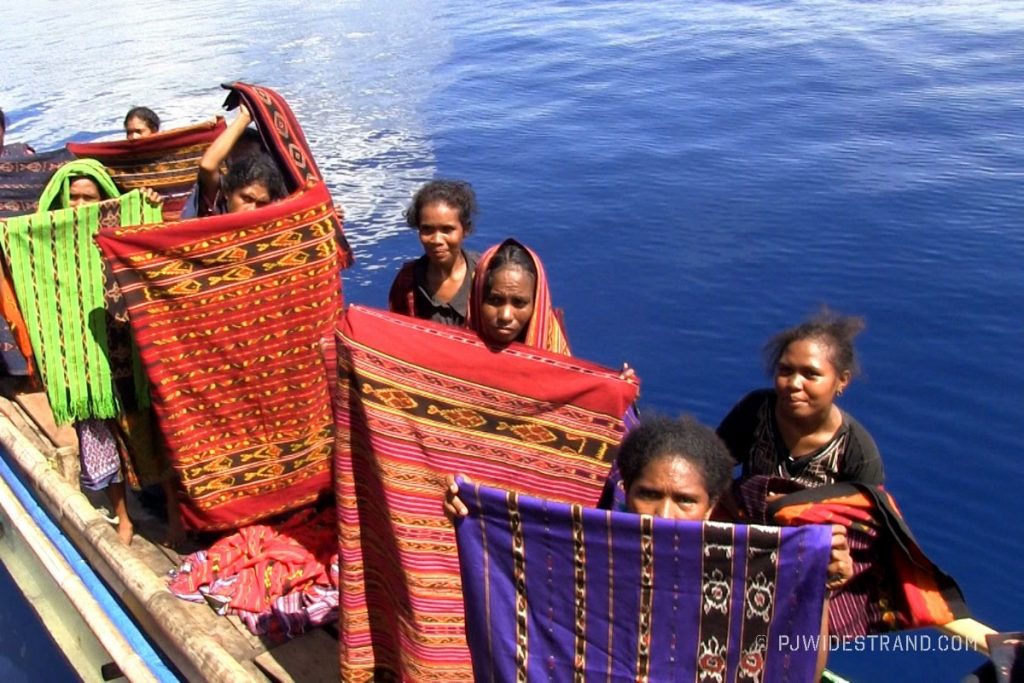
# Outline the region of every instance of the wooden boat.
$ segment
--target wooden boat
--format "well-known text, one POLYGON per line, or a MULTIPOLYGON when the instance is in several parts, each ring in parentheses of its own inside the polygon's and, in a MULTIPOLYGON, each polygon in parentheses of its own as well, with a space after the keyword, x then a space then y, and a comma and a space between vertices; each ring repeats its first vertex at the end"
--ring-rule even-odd
MULTIPOLYGON (((165 576, 180 563, 180 554, 158 543, 165 533, 159 520, 135 503, 130 510, 137 534, 130 548, 123 547, 109 521, 77 486, 77 451, 72 435, 53 426, 43 395, 19 393, 17 384, 8 380, 0 400, 0 442, 12 466, 0 469, 0 503, 6 528, 17 529, 3 558, 7 565, 16 567, 20 587, 31 596, 57 592, 34 587, 33 580, 42 579, 59 588, 61 605, 51 607, 49 601, 32 601, 64 651, 72 651, 75 667, 84 680, 104 680, 118 671, 130 680, 265 681, 338 681, 338 633, 332 626, 320 627, 282 645, 274 645, 252 635, 237 617, 219 617, 206 606, 184 602, 167 591, 165 576), (96 575, 90 580, 85 567, 96 575)), ((73 151, 87 156, 91 151, 84 145, 73 151)), ((180 185, 185 175, 179 173, 169 180, 180 185)), ((109 150, 116 156, 116 144, 109 150)), ((829 680, 843 680, 831 674, 829 680)))
POLYGON ((0 463, 0 507, 5 535, 0 543, 0 556, 84 681, 108 680, 114 665, 128 680, 253 681, 338 681, 337 633, 328 627, 318 628, 281 646, 271 646, 252 635, 236 617, 218 617, 208 606, 182 601, 167 590, 165 576, 181 559, 177 552, 157 543, 165 531, 161 522, 136 504, 130 510, 138 532, 130 548, 122 545, 109 521, 79 489, 77 481, 77 450, 66 431, 56 429, 47 418, 44 395, 19 393, 8 378, 0 402, 0 443, 9 466, 0 463), (94 579, 81 574, 85 568, 95 573, 94 579), (52 533, 45 532, 47 522, 53 525, 52 533), (13 492, 20 487, 24 492, 20 498, 13 492))

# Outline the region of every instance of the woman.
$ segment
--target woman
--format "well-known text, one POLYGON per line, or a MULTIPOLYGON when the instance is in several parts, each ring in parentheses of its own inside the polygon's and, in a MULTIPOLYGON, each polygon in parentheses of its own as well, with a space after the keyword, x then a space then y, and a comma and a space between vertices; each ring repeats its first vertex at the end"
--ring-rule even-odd
POLYGON ((149 108, 141 106, 136 106, 129 110, 124 119, 123 125, 127 139, 137 139, 156 134, 160 128, 160 120, 157 114, 149 108))
MULTIPOLYGON (((105 491, 117 518, 117 530, 122 543, 130 544, 134 531, 125 500, 125 471, 135 483, 140 476, 144 483, 159 480, 167 497, 168 527, 168 542, 175 543, 184 538, 168 464, 156 453, 149 410, 137 408, 140 389, 130 365, 110 363, 112 389, 117 395, 118 417, 106 419, 95 417, 76 420, 74 424, 78 436, 81 468, 80 483, 84 489, 105 491), (132 469, 123 469, 122 465, 132 465, 132 469), (123 406, 132 406, 133 410, 124 410, 123 406), (130 460, 129 451, 137 457, 130 460)), ((40 211, 81 207, 121 196, 120 191, 102 165, 94 160, 77 160, 64 165, 54 174, 40 198, 40 211)), ((111 309, 111 305, 123 305, 123 298, 106 290, 107 308, 104 317, 106 327, 103 344, 110 357, 123 355, 132 347, 126 327, 126 313, 111 309)), ((156 206, 163 201, 152 189, 141 189, 144 201, 156 206)), ((82 323, 90 328, 83 333, 96 334, 91 326, 95 323, 92 312, 88 312, 82 323)), ((93 274, 85 265, 78 271, 79 277, 90 278, 93 274)), ((70 380, 64 391, 76 393, 71 387, 79 380, 70 380)), ((51 285, 59 288, 62 284, 54 278, 51 285)), ((107 290, 111 283, 103 282, 103 288, 107 290)), ((87 261, 76 254, 75 260, 87 261)))
POLYGON ((858 482, 880 486, 884 480, 883 466, 877 447, 868 432, 852 417, 834 404, 858 371, 853 339, 864 327, 863 319, 838 315, 826 309, 810 320, 777 334, 765 346, 765 357, 774 381, 774 388, 755 390, 741 400, 722 421, 717 431, 736 460, 743 465, 743 476, 772 475, 811 487, 840 482, 858 482))
POLYGON ((5 136, 8 123, 4 112, 0 108, 0 157, 8 157, 34 155, 35 153, 34 149, 25 143, 15 143, 5 144, 5 136))
POLYGON ((473 216, 477 211, 476 197, 470 183, 454 180, 433 180, 418 190, 404 214, 408 225, 417 230, 424 255, 403 265, 392 284, 388 298, 390 311, 449 325, 464 326, 468 315, 468 305, 473 274, 477 261, 477 255, 462 248, 464 240, 473 230, 473 216))
MULTIPOLYGON (((689 417, 678 419, 647 417, 627 435, 620 447, 616 463, 621 474, 626 493, 625 507, 630 512, 675 520, 704 521, 714 518, 720 521, 735 521, 721 514, 726 507, 717 504, 730 495, 732 460, 724 445, 712 429, 689 417)), ((853 568, 844 526, 832 525, 832 548, 827 573, 829 590, 839 588, 852 576, 853 568)), ((468 515, 468 510, 458 496, 459 488, 454 476, 447 476, 443 508, 450 520, 468 515)), ((823 607, 821 643, 828 643, 828 598, 823 607)), ((819 650, 818 675, 824 670, 828 647, 819 650)))
POLYGON ((477 264, 474 277, 468 324, 488 344, 495 347, 503 347, 514 341, 565 355, 571 354, 559 311, 553 307, 543 265, 534 252, 513 239, 509 239, 485 252, 477 264))
POLYGON ((277 163, 263 150, 258 131, 248 127, 253 120, 251 113, 245 105, 241 105, 237 116, 204 152, 200 162, 196 183, 187 199, 180 215, 181 220, 254 210, 287 197, 288 189, 277 163))

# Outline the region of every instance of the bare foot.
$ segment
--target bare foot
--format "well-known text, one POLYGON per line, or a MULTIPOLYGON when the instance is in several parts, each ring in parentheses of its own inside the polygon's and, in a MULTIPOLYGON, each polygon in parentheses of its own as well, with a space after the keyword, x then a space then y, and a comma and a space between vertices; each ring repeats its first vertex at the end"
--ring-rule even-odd
POLYGON ((117 533, 122 543, 127 546, 131 544, 133 537, 134 530, 130 520, 126 515, 119 518, 117 526, 117 533))
POLYGON ((165 504, 168 526, 166 536, 163 544, 169 548, 176 549, 184 543, 186 539, 186 534, 182 520, 179 506, 177 500, 177 492, 172 482, 168 479, 161 483, 165 496, 165 504))
POLYGON ((173 513, 169 510, 167 531, 163 544, 169 548, 176 549, 180 547, 186 540, 187 536, 179 514, 176 509, 173 513))

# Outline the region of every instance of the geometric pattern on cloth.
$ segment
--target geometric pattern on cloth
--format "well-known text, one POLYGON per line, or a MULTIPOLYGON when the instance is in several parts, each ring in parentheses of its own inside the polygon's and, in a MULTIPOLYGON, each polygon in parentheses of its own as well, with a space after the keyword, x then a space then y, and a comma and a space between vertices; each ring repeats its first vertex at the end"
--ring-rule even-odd
MULTIPOLYGON (((92 238, 104 223, 115 225, 132 225, 160 220, 160 209, 144 201, 137 190, 118 198, 79 207, 10 218, 0 222, 0 242, 8 259, 20 309, 23 315, 56 422, 60 424, 82 419, 115 417, 118 411, 112 364, 125 363, 132 368, 131 352, 117 352, 109 343, 105 298, 103 264, 92 238)), ((127 373, 129 382, 138 387, 136 395, 140 403, 145 404, 141 372, 136 383, 130 368, 127 373)), ((85 163, 76 161, 64 167, 85 163)))
POLYGON ((220 539, 207 550, 201 550, 182 559, 179 567, 170 572, 169 590, 185 600, 210 604, 220 614, 237 614, 254 634, 266 636, 276 642, 299 635, 308 629, 337 619, 338 593, 338 561, 334 510, 304 509, 275 525, 251 525, 220 539))
MULTIPOLYGON (((292 192, 314 182, 323 182, 323 178, 310 150, 302 129, 286 101, 276 92, 270 88, 239 82, 221 85, 230 92, 223 106, 230 110, 244 102, 250 112, 266 148, 275 159, 284 174, 286 183, 292 192)), ((353 255, 343 229, 343 212, 340 208, 332 212, 339 250, 341 268, 349 268, 353 262, 353 255)))
POLYGON ((40 195, 52 175, 60 166, 74 158, 68 150, 63 148, 40 154, 16 157, 0 157, 0 218, 29 214, 36 211, 40 195))
POLYGON ((96 239, 124 298, 150 386, 154 410, 180 483, 183 520, 189 528, 204 530, 232 529, 307 504, 330 487, 333 426, 322 342, 331 339, 333 322, 342 304, 332 200, 321 182, 262 209, 155 226, 102 230, 96 239))
POLYGON ((351 305, 338 328, 338 380, 335 404, 337 429, 336 488, 343 592, 340 629, 342 681, 387 678, 446 681, 471 680, 472 670, 465 639, 464 610, 454 532, 440 505, 445 475, 459 473, 481 483, 517 489, 567 502, 595 504, 623 433, 622 416, 635 397, 636 386, 618 378, 618 371, 515 343, 499 351, 490 350, 472 331, 351 305))
POLYGON ((942 625, 970 615, 963 593, 953 578, 935 565, 922 551, 890 495, 879 487, 858 483, 841 483, 798 491, 767 503, 765 515, 775 523, 790 525, 809 524, 841 524, 846 526, 853 564, 854 575, 840 590, 834 591, 830 600, 830 630, 834 635, 849 636, 942 625))
POLYGON ((139 139, 83 143, 68 143, 67 148, 79 158, 90 158, 101 162, 119 188, 124 191, 146 187, 155 190, 164 197, 163 212, 165 221, 177 220, 184 202, 196 181, 199 162, 206 149, 226 127, 222 117, 215 120, 166 131, 139 139))
POLYGON ((828 526, 785 528, 674 521, 567 505, 492 488, 462 484, 459 494, 470 514, 456 523, 462 583, 466 598, 467 630, 476 680, 641 681, 812 681, 817 654, 813 647, 791 647, 819 636, 830 540, 828 526))
POLYGON ((116 438, 104 420, 88 419, 75 422, 75 429, 79 442, 79 450, 81 470, 80 475, 80 483, 82 487, 93 491, 105 489, 108 485, 122 481, 121 476, 121 460, 117 446, 116 438))

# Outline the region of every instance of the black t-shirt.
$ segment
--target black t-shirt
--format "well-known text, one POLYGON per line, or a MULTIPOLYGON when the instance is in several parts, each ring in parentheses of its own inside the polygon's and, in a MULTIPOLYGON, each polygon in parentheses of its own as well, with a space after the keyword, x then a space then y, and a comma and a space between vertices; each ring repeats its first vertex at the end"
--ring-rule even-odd
POLYGON ((776 476, 797 481, 808 486, 817 486, 838 482, 848 481, 879 485, 884 482, 884 470, 877 447, 867 430, 850 415, 842 411, 843 423, 832 439, 813 454, 793 459, 779 432, 775 417, 776 393, 770 389, 760 389, 752 392, 742 399, 719 424, 717 432, 726 444, 735 460, 743 466, 743 476, 764 475, 776 476))

